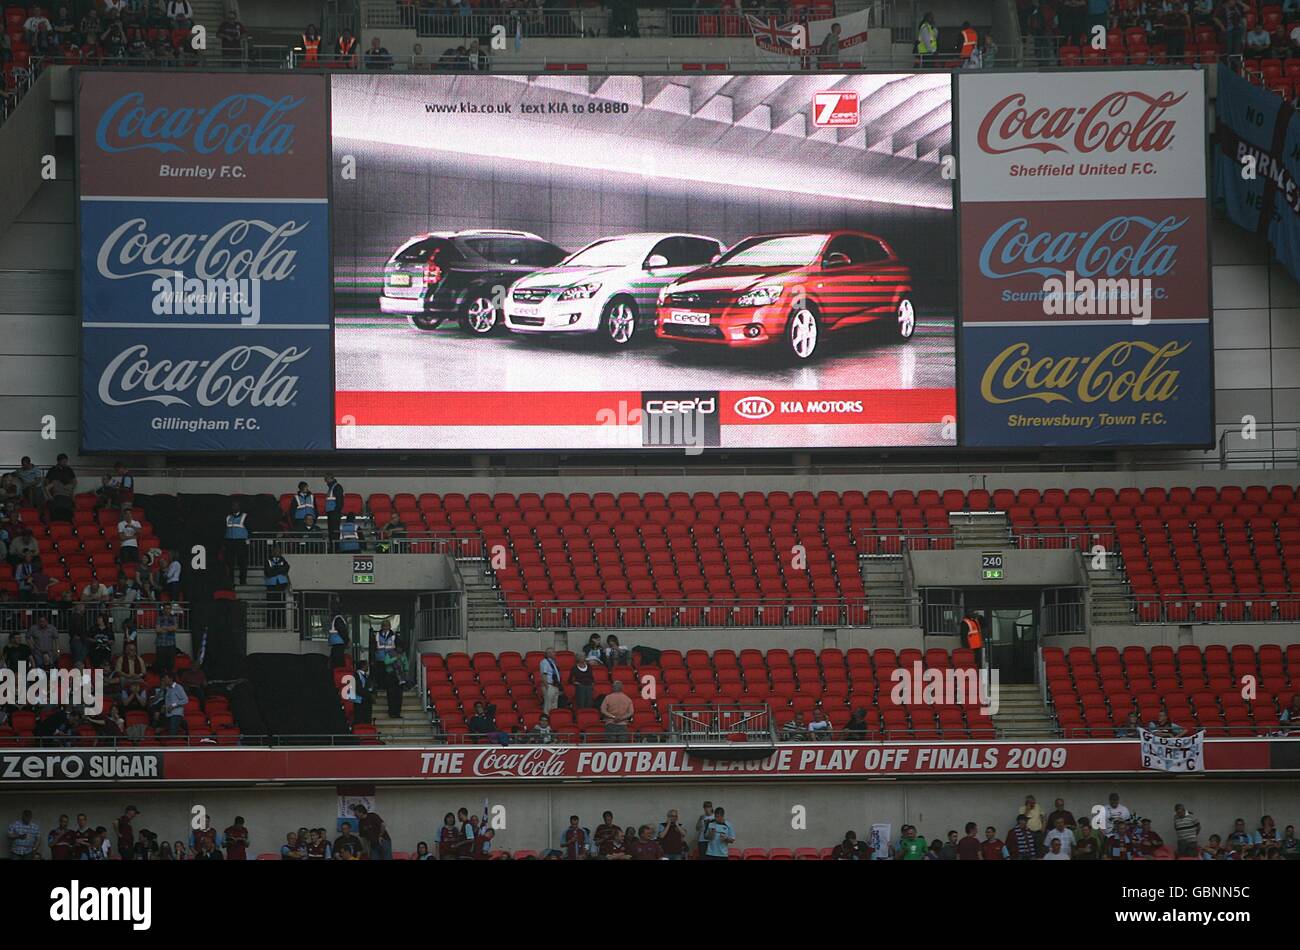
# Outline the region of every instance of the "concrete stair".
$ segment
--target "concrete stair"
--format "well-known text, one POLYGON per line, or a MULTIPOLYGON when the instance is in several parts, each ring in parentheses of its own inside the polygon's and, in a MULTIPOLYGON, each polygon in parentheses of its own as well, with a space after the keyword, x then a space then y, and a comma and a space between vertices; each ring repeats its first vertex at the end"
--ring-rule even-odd
POLYGON ((503 630, 511 628, 506 609, 499 592, 493 585, 492 576, 486 560, 479 558, 464 558, 457 561, 465 586, 466 597, 467 627, 472 630, 503 630))
POLYGON ((859 557, 859 567, 867 593, 871 622, 878 626, 912 626, 916 623, 904 602, 906 595, 903 560, 901 556, 868 555, 859 557))
POLYGON ((433 736, 427 713, 417 688, 404 692, 401 710, 402 719, 393 719, 387 715, 387 693, 381 689, 373 693, 372 708, 372 722, 379 731, 385 743, 413 743, 428 742, 433 736))
POLYGON ((953 531, 955 547, 964 549, 977 548, 992 550, 1000 550, 1015 546, 1012 542, 1009 523, 1004 513, 997 512, 952 512, 948 518, 953 531))
POLYGON ((1039 686, 1032 684, 1018 685, 998 685, 999 711, 992 719, 1000 739, 1050 739, 1060 737, 1055 721, 1043 701, 1039 686))
POLYGON ((1135 604, 1130 585, 1118 565, 1118 558, 1107 555, 1104 568, 1097 570, 1092 570, 1092 559, 1085 554, 1084 559, 1089 570, 1090 610, 1090 622, 1094 624, 1130 624, 1136 621, 1135 604))

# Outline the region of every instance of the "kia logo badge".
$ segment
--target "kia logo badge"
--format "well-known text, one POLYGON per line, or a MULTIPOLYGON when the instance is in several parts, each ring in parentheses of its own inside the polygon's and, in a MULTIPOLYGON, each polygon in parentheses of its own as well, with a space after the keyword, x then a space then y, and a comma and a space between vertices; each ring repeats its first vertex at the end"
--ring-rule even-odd
POLYGON ((775 405, 769 398, 758 396, 750 396, 737 400, 734 406, 735 412, 740 416, 747 419, 756 420, 768 417, 775 411, 775 405))

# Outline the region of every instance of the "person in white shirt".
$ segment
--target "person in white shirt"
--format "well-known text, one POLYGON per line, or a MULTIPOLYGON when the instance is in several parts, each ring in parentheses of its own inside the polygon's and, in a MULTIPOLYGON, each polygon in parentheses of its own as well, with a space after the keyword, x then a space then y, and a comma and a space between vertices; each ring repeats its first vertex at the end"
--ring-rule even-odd
POLYGON ((1064 855, 1060 858, 1053 858, 1053 860, 1070 860, 1076 841, 1073 831, 1066 826, 1065 817, 1058 817, 1053 828, 1048 831, 1044 837, 1044 844, 1050 855, 1053 841, 1060 841, 1060 850, 1064 855))
POLYGON ((164 581, 170 598, 174 601, 180 600, 181 564, 178 556, 173 556, 167 565, 164 577, 164 581))
POLYGON ((816 733, 829 733, 831 729, 831 723, 822 705, 819 703, 815 708, 807 725, 808 731, 816 738, 816 733))
POLYGON ((554 649, 548 649, 539 665, 539 677, 543 685, 543 712, 548 715, 558 706, 562 680, 558 666, 554 649))
POLYGON ((1048 845, 1048 849, 1041 860, 1062 861, 1067 861, 1071 859, 1068 851, 1064 849, 1062 841, 1059 837, 1051 840, 1048 845))
POLYGON ((193 17, 192 5, 186 0, 169 0, 167 7, 167 15, 174 23, 178 17, 183 17, 192 21, 193 17))
POLYGON ((110 592, 107 586, 96 580, 92 579, 83 588, 81 594, 81 601, 94 602, 107 600, 109 596, 110 592))
POLYGON ((118 532, 120 540, 119 559, 121 563, 139 563, 138 534, 142 526, 135 518, 129 509, 123 509, 122 519, 118 524, 118 532))
POLYGON ((1116 793, 1111 793, 1108 800, 1109 804, 1106 810, 1105 816, 1107 824, 1108 834, 1112 835, 1116 834, 1116 828, 1119 823, 1127 823, 1132 817, 1131 812, 1126 806, 1120 803, 1120 796, 1116 793))

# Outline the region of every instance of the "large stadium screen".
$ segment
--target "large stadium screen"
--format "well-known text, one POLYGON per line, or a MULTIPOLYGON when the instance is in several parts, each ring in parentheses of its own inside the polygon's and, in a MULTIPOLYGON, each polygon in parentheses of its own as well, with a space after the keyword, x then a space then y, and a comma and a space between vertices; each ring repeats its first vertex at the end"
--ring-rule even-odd
POLYGON ((773 75, 701 76, 346 75, 332 78, 336 445, 344 449, 504 449, 731 448, 955 445, 956 230, 951 176, 951 82, 946 74, 773 75))

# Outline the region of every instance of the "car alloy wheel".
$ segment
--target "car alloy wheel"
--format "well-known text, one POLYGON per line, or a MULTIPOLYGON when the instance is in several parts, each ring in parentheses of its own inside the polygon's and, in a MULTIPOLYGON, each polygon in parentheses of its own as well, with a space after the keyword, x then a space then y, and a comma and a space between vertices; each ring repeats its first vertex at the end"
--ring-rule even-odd
POLYGON ((422 331, 432 331, 438 329, 442 322, 442 318, 431 316, 427 314, 413 314, 408 318, 413 327, 422 331))
POLYGON ((609 304, 606 311, 605 324, 608 337, 611 343, 621 346, 628 344, 635 334, 636 326, 636 311, 634 305, 624 299, 617 299, 609 304))
POLYGON ((481 297, 474 297, 466 308, 466 328, 476 335, 485 335, 490 333, 496 328, 498 321, 497 309, 489 298, 481 297))
POLYGON ((916 322, 914 307, 909 298, 904 297, 897 306, 897 325, 900 338, 905 340, 911 338, 915 330, 916 322))
POLYGON ((815 352, 819 337, 819 325, 816 315, 807 307, 793 310, 788 320, 787 337, 789 345, 794 356, 800 359, 809 359, 815 352))

